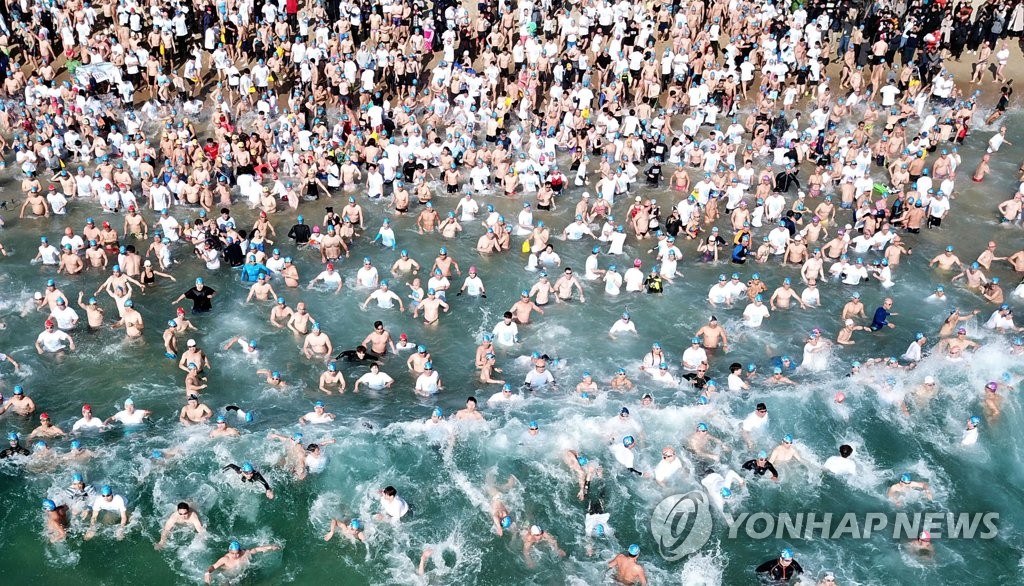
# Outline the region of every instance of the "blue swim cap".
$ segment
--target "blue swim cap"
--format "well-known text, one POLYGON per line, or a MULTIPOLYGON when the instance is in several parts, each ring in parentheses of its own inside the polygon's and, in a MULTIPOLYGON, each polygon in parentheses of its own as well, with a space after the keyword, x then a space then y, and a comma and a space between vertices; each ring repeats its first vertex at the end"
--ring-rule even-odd
POLYGON ((438 407, 435 407, 432 413, 433 416, 438 417, 443 417, 443 412, 442 408, 438 407))
POLYGON ((9 432, 7 437, 9 441, 16 441, 20 438, 18 438, 18 434, 15 432, 9 432))
POLYGON ((793 558, 793 554, 791 549, 790 548, 787 548, 783 549, 780 555, 781 559, 788 560, 792 560, 793 558))
POLYGON ((15 395, 20 395, 24 393, 23 388, 21 385, 15 385, 13 391, 15 395))
POLYGON ((757 457, 759 459, 767 459, 768 455, 766 451, 762 450, 758 452, 757 457))
POLYGON ((708 431, 708 427, 706 423, 703 422, 699 422, 697 426, 697 430, 700 431, 708 431))
POLYGON ((40 449, 46 448, 47 446, 46 442, 43 440, 38 440, 34 445, 35 448, 40 449))
POLYGON ((304 436, 302 432, 296 432, 292 434, 292 439, 297 442, 300 442, 304 436))
POLYGON ((103 485, 100 490, 100 494, 103 496, 107 496, 112 495, 112 490, 110 486, 108 485, 103 485))
POLYGON ((696 337, 693 337, 691 340, 691 344, 699 344, 700 342, 700 338, 696 337))
POLYGON ((332 372, 337 371, 337 363, 333 361, 327 365, 328 370, 332 372))
POLYGON ((53 500, 49 499, 44 499, 42 502, 42 506, 44 510, 49 511, 54 511, 56 508, 56 504, 53 500))
POLYGON ((510 516, 507 515, 503 517, 502 518, 500 522, 502 528, 504 529, 508 529, 512 524, 512 520, 510 516))
POLYGON ((222 415, 218 415, 216 419, 216 423, 224 423, 226 422, 226 418, 222 415))
POLYGON ((580 466, 584 466, 587 465, 588 461, 589 461, 587 457, 583 455, 578 455, 577 457, 577 461, 580 466))
POLYGON ((75 473, 74 475, 73 473, 72 481, 76 483, 85 481, 81 473, 75 473))
POLYGON ((662 369, 667 369, 668 367, 667 363, 663 362, 662 361, 659 365, 659 368, 662 369))
POLYGON ((79 449, 81 445, 81 444, 80 440, 75 439, 77 440, 72 440, 70 444, 71 449, 79 449))
POLYGON ((230 542, 229 547, 229 551, 240 551, 241 547, 239 542, 234 540, 230 542))
POLYGON ((280 304, 284 304, 285 303, 285 299, 283 296, 279 296, 276 301, 280 304))
POLYGON ((723 498, 727 498, 731 497, 732 493, 732 491, 727 487, 723 487, 720 493, 723 498))
POLYGON ((314 407, 317 408, 321 408, 325 407, 325 405, 323 401, 319 401, 319 400, 315 402, 314 407))
POLYGON ((979 416, 971 416, 969 420, 972 425, 977 426, 980 424, 981 420, 979 416))
POLYGON ((606 532, 603 524, 597 524, 594 528, 594 532, 597 537, 604 537, 606 532))
POLYGON ((783 439, 784 443, 788 443, 789 444, 793 443, 794 439, 792 435, 790 434, 786 434, 783 439))
POLYGON ((433 368, 432 361, 428 361, 424 364, 424 368, 430 370, 433 368))
POLYGON ((622 441, 623 445, 627 448, 631 446, 635 443, 635 439, 631 436, 628 435, 624 437, 622 441))
POLYGON ((600 252, 600 248, 596 246, 592 248, 592 252, 593 254, 597 254, 600 252))
POLYGON ((349 524, 349 526, 353 529, 357 530, 361 530, 363 525, 362 526, 362 522, 358 519, 352 519, 349 524))
POLYGON ((168 322, 167 322, 169 327, 176 327, 177 323, 173 320, 168 320, 168 322))
POLYGON ((900 482, 903 483, 909 483, 912 481, 912 477, 910 473, 904 473, 901 477, 900 482))
POLYGON ((298 215, 297 217, 297 221, 298 223, 302 223, 304 221, 304 217, 302 215, 298 215))
POLYGON ((539 429, 539 425, 537 421, 530 421, 528 425, 529 429, 535 429, 533 430, 539 429))
POLYGON ((584 399, 589 399, 591 398, 589 394, 590 393, 584 392, 581 393, 581 398, 584 399))
POLYGON ((250 473, 254 471, 253 465, 249 462, 245 462, 241 467, 241 471, 246 473, 250 473))
POLYGON ((701 405, 707 405, 709 402, 707 397, 702 395, 698 398, 698 404, 701 405))
POLYGON ((640 552, 640 548, 639 545, 635 544, 631 544, 628 548, 628 552, 630 556, 634 557, 638 556, 640 552))

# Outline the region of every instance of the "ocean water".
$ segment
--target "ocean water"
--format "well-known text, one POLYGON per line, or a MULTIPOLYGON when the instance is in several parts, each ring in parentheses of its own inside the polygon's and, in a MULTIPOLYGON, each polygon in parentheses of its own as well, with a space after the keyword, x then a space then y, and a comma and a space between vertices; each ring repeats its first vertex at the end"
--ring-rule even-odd
MULTIPOLYGON (((9 584, 75 579, 87 583, 193 584, 234 538, 246 546, 275 542, 283 551, 257 556, 243 583, 446 584, 593 584, 607 581, 606 560, 635 542, 652 583, 737 584, 756 581, 751 568, 789 546, 812 579, 833 570, 841 583, 1014 583, 1024 580, 1024 518, 1019 510, 1023 418, 1017 394, 1006 391, 1001 419, 983 422, 977 446, 960 447, 960 432, 968 416, 980 415, 983 384, 1008 372, 1019 381, 1024 365, 1008 357, 1009 339, 980 327, 994 308, 926 263, 950 242, 968 263, 994 238, 1005 255, 1022 248, 1021 231, 995 223, 994 206, 1012 193, 1024 147, 1004 147, 993 160, 991 178, 979 186, 967 180, 992 129, 976 128, 963 153, 959 198, 943 228, 903 237, 913 251, 895 271, 896 286, 884 291, 875 281, 858 287, 869 314, 887 295, 895 298, 895 330, 855 334, 856 346, 834 349, 826 372, 795 374, 796 387, 771 387, 758 380, 748 393, 722 393, 707 407, 696 406, 697 391, 659 386, 637 368, 651 341, 660 341, 677 375, 682 351, 695 331, 715 313, 730 334, 732 350, 711 358, 711 373, 723 386, 730 362, 755 363, 766 373, 773 355, 801 356, 805 336, 814 327, 834 341, 841 308, 854 288, 821 282, 822 308, 776 312, 759 331, 745 330, 739 322, 743 307, 710 309, 705 294, 719 273, 760 274, 772 290, 787 276, 799 279, 794 267, 699 263, 693 242, 680 243, 683 275, 661 295, 605 295, 602 286, 585 282, 587 302, 553 305, 520 331, 520 345, 497 353, 502 376, 518 387, 528 369, 521 357, 537 350, 566 360, 553 369, 559 388, 536 393, 510 409, 488 408, 484 401, 501 386, 479 384, 473 364, 474 347, 537 276, 527 271, 516 237, 511 253, 482 258, 472 249, 483 227, 470 224, 456 241, 415 234, 415 217, 393 218, 399 242, 426 270, 441 245, 463 266, 476 265, 488 289, 487 299, 448 296, 452 309, 432 328, 396 310, 359 309, 369 291, 349 288, 365 255, 384 273, 399 254, 369 244, 387 210, 384 204, 359 200, 368 214, 366 234, 339 267, 347 282, 341 295, 273 285, 291 306, 304 300, 338 349, 353 348, 380 318, 396 338, 402 332, 429 348, 446 389, 431 401, 415 397, 402 355, 385 358, 382 369, 397 380, 390 391, 324 396, 316 388, 323 365, 302 358, 300 339, 269 325, 269 304, 243 302, 247 292, 236 271, 207 272, 182 245, 175 249, 175 278, 133 297, 148 326, 144 340, 127 343, 121 330, 73 333, 79 350, 61 359, 36 355, 32 344, 46 316, 23 309, 50 276, 71 299, 94 290, 105 276, 92 271, 71 279, 30 263, 41 232, 56 240, 65 224, 80 229, 86 216, 106 218, 88 204, 73 203, 68 217, 20 221, 8 210, 0 238, 11 255, 0 260, 0 348, 22 363, 22 373, 0 364, 3 393, 17 383, 67 431, 86 402, 105 419, 129 398, 154 413, 151 424, 131 434, 117 428, 80 438, 95 458, 67 461, 68 439, 52 442, 60 458, 0 463, 0 540, 9 584), (607 448, 612 420, 624 405, 644 427, 636 467, 650 471, 667 444, 689 459, 682 445, 700 420, 731 448, 722 463, 734 469, 790 432, 809 465, 783 464, 780 482, 752 481, 738 492, 734 512, 998 512, 998 536, 988 540, 937 540, 934 560, 924 562, 906 553, 902 543, 880 533, 866 539, 732 538, 718 516, 710 542, 694 555, 672 563, 661 559, 649 528, 651 513, 662 497, 701 488, 692 472, 666 488, 618 469, 607 448), (174 311, 170 302, 199 275, 218 292, 213 313, 193 318, 196 338, 213 363, 203 400, 218 414, 231 403, 253 413, 253 422, 228 419, 243 432, 239 439, 208 439, 206 426, 183 428, 176 419, 183 402, 183 373, 163 355, 160 333, 174 311), (934 355, 897 376, 897 388, 908 390, 929 374, 939 379, 939 397, 907 418, 878 398, 877 389, 889 374, 877 370, 855 380, 845 377, 851 360, 900 355, 919 330, 935 345, 940 322, 955 307, 983 312, 965 326, 982 348, 962 363, 934 355), (132 520, 122 541, 106 527, 91 541, 83 541, 84 525, 75 523, 65 544, 50 545, 43 535, 42 497, 58 497, 76 470, 96 487, 108 483, 128 500, 132 520), (566 449, 577 449, 604 463, 612 537, 594 542, 589 556, 575 480, 560 459, 566 449), (296 482, 282 464, 285 449, 266 434, 299 431, 298 419, 319 399, 338 417, 332 425, 304 426, 305 442, 334 437, 326 471, 296 482), (495 535, 489 516, 488 478, 503 483, 513 474, 520 482, 505 495, 518 532, 534 523, 544 526, 569 554, 563 560, 543 548, 533 569, 524 564, 520 537, 495 535), (153 549, 163 521, 179 500, 191 501, 210 530, 204 540, 180 530, 162 552, 153 549), (451 414, 477 395, 487 424, 458 426, 451 437, 431 433, 422 424, 436 405, 451 414), (930 483, 936 499, 894 507, 884 493, 905 470, 930 483), (413 509, 399 525, 372 522, 378 489, 393 484, 413 509), (220 472, 221 465, 249 460, 263 472, 277 493, 272 501, 220 472), (861 473, 848 481, 823 473, 821 465, 840 443, 854 444, 861 473), (737 432, 739 422, 762 400, 771 409, 768 431, 748 450, 737 432), (367 520, 367 544, 322 540, 332 517, 367 520), (603 390, 591 404, 570 397, 584 370, 590 370, 603 390), (609 340, 607 328, 628 308, 640 334, 609 340), (235 334, 260 341, 256 361, 221 346, 235 334), (606 382, 620 366, 640 388, 632 394, 610 393, 606 382), (273 390, 255 375, 257 367, 280 371, 288 386, 273 390), (424 546, 435 550, 426 576, 415 575, 424 546), (949 303, 924 302, 937 283, 946 285, 949 303), (523 442, 529 420, 540 422, 541 439, 523 442), (153 449, 178 451, 164 462, 146 458, 153 449), (638 406, 642 392, 655 396, 655 410, 638 406), (840 389, 849 397, 842 408, 831 400, 840 389)), ((582 188, 570 187, 555 212, 534 214, 558 232, 568 221, 582 188)), ((564 263, 581 275, 592 242, 553 242, 564 263)), ((320 270, 318 253, 298 251, 281 236, 281 252, 294 256, 304 283, 320 270)), ((602 257, 601 268, 641 258, 650 266, 649 246, 630 240, 623 257, 602 257)), ((522 202, 492 195, 480 198, 514 220, 522 202)), ((674 191, 639 187, 635 193, 656 198, 665 212, 677 200, 674 191)), ((9 413, 0 418, 2 429, 28 434, 36 424, 9 413)), ((343 205, 337 198, 301 205, 306 218, 321 218, 323 205, 343 205)), ((994 267, 1008 296, 1018 280, 1003 262, 994 267)), ((281 212, 272 221, 283 236, 295 217, 281 212)), ((443 214, 458 202, 439 191, 434 202, 443 214)), ((17 184, 9 171, 2 183, 7 199, 15 195, 17 184)), ((232 211, 242 225, 255 215, 239 203, 232 211)), ((364 368, 344 365, 350 388, 364 368)), ((99 298, 109 317, 117 313, 106 296, 99 298)), ((404 296, 407 276, 390 282, 404 296)), ((616 215, 623 216, 629 197, 615 204, 616 215)), ((179 221, 195 213, 178 207, 179 221)))

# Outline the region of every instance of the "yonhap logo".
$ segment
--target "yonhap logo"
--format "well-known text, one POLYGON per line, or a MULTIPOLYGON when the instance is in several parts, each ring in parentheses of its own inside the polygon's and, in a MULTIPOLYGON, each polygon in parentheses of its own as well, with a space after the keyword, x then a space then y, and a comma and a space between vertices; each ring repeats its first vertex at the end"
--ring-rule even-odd
POLYGON ((678 494, 667 497, 660 502, 653 511, 651 521, 651 532, 657 543, 660 555, 668 561, 676 561, 699 550, 710 539, 713 523, 707 496, 702 491, 692 491, 685 494, 678 494))

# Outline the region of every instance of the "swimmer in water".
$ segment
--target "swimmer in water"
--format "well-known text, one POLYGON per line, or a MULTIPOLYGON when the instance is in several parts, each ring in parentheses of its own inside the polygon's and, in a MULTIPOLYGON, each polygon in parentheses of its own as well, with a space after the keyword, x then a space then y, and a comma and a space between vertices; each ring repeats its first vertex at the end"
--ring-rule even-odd
POLYGON ((962 434, 961 445, 967 446, 976 444, 978 440, 978 428, 981 423, 981 418, 977 416, 971 416, 966 423, 966 427, 962 434))
POLYGON ((128 514, 125 499, 120 495, 114 495, 110 486, 105 485, 100 488, 100 495, 96 497, 92 504, 92 513, 89 528, 83 539, 90 540, 95 536, 95 525, 101 512, 113 512, 119 515, 120 523, 115 537, 120 541, 124 536, 124 531, 128 521, 128 514))
POLYGON ((70 524, 69 511, 68 505, 64 504, 58 506, 53 500, 45 499, 42 503, 46 524, 46 531, 51 543, 55 543, 63 541, 66 537, 67 533, 67 529, 70 524))
POLYGON ((340 534, 348 539, 352 542, 358 541, 365 542, 366 538, 363 522, 359 518, 354 518, 348 521, 332 518, 328 532, 324 536, 324 541, 330 541, 334 536, 336 531, 340 531, 340 534))
POLYGON ((221 469, 224 471, 230 470, 237 474, 242 483, 250 483, 262 485, 265 494, 268 499, 274 499, 274 493, 269 484, 260 472, 255 470, 251 463, 246 462, 241 466, 230 464, 226 465, 221 469))
POLYGON ((159 541, 154 545, 155 549, 162 549, 166 544, 167 540, 171 533, 178 525, 184 525, 193 528, 199 536, 205 535, 205 529, 197 512, 191 509, 190 505, 185 502, 179 502, 176 507, 175 511, 167 518, 162 528, 159 541))
POLYGON ((627 554, 619 553, 613 559, 608 562, 607 566, 614 571, 615 578, 618 583, 631 585, 638 584, 644 586, 648 583, 644 568, 639 564, 638 559, 640 552, 640 547, 636 544, 631 544, 627 549, 627 554))
POLYGON ((555 538, 541 527, 535 524, 528 529, 521 532, 521 536, 523 540, 523 554, 526 565, 531 569, 536 567, 536 562, 531 555, 531 553, 535 547, 543 543, 549 544, 554 552, 560 557, 566 557, 566 552, 559 545, 555 538))
POLYGON ((211 565, 204 574, 204 582, 208 584, 212 581, 213 573, 219 570, 225 573, 237 574, 243 570, 250 562, 250 557, 254 554, 272 551, 280 550, 282 546, 274 544, 259 546, 247 549, 243 549, 238 541, 233 541, 229 543, 228 552, 211 565))
POLYGON ((793 445, 794 439, 791 434, 786 434, 783 438, 782 443, 775 447, 769 457, 769 461, 776 465, 793 460, 806 465, 806 463, 800 455, 793 445))
POLYGON ((927 531, 923 531, 919 534, 918 538, 911 541, 907 544, 907 548, 910 553, 920 558, 931 559, 934 555, 934 547, 931 538, 931 534, 927 531))
POLYGON ((914 481, 910 473, 904 473, 901 477, 898 483, 891 485, 887 492, 887 498, 897 505, 902 505, 902 497, 912 491, 921 491, 929 500, 933 500, 933 494, 928 484, 924 482, 914 481))
POLYGON ((801 565, 794 559, 792 550, 788 548, 783 550, 778 558, 769 560, 761 564, 755 568, 755 573, 762 574, 767 574, 770 579, 777 582, 789 582, 798 575, 804 573, 801 565))

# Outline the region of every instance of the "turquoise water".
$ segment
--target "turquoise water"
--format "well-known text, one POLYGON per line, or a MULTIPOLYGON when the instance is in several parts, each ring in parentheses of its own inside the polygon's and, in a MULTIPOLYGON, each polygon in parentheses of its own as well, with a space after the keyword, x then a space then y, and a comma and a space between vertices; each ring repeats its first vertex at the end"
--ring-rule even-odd
MULTIPOLYGON (((65 580, 71 573, 84 582, 196 583, 233 538, 248 546, 275 542, 284 550, 259 556, 245 583, 318 583, 341 576, 344 583, 602 583, 607 559, 638 542, 648 575, 655 583, 734 584, 755 580, 751 568, 788 545, 813 579, 832 569, 842 583, 1014 583, 1022 580, 1022 516, 1018 509, 1022 418, 1017 396, 1008 394, 1000 421, 984 423, 977 447, 958 446, 964 420, 980 412, 983 383, 1007 371, 1020 374, 1021 361, 1007 358, 1008 340, 968 321, 968 333, 984 347, 962 364, 931 356, 914 370, 898 375, 898 388, 910 389, 929 373, 940 381, 940 393, 927 410, 913 409, 909 419, 878 399, 873 387, 887 375, 845 378, 851 360, 901 354, 919 330, 935 343, 940 322, 951 308, 993 310, 980 297, 947 282, 953 275, 926 268, 927 261, 950 242, 970 262, 993 237, 1004 255, 1021 248, 1020 229, 998 227, 992 220, 994 206, 1012 192, 1023 148, 1000 150, 990 180, 981 186, 962 182, 952 218, 939 230, 903 236, 914 251, 895 272, 896 286, 886 292, 874 282, 859 287, 869 314, 887 294, 895 297, 894 331, 855 334, 856 347, 835 350, 827 372, 795 375, 798 387, 754 386, 748 394, 722 394, 708 407, 696 406, 696 391, 658 386, 637 369, 652 340, 661 342, 675 370, 689 338, 714 312, 731 335, 732 352, 711 358, 712 375, 724 384, 730 362, 754 362, 767 372, 772 355, 800 355, 805 335, 816 326, 834 341, 841 308, 852 288, 822 283, 823 308, 777 312, 759 331, 744 330, 739 323, 743 307, 710 310, 706 290, 720 272, 760 273, 772 289, 797 270, 772 264, 739 266, 696 264, 695 244, 682 242, 684 276, 660 295, 605 296, 603 288, 586 282, 587 302, 545 307, 546 313, 520 329, 520 346, 497 354, 506 379, 519 384, 528 368, 518 357, 537 350, 568 361, 553 370, 560 387, 534 396, 507 411, 483 404, 501 385, 481 387, 472 364, 477 341, 534 280, 515 238, 512 253, 482 259, 472 249, 483 228, 471 224, 455 242, 415 234, 415 217, 394 219, 398 240, 426 269, 442 244, 463 267, 477 266, 488 290, 488 299, 449 296, 452 310, 432 329, 395 310, 359 309, 369 291, 351 289, 361 256, 369 256, 382 273, 398 256, 368 243, 386 210, 382 204, 360 201, 369 214, 366 233, 340 267, 347 284, 341 295, 274 286, 292 305, 304 300, 338 349, 355 347, 381 318, 395 337, 405 331, 413 342, 427 345, 447 388, 433 401, 416 398, 402 357, 387 357, 382 368, 397 380, 391 391, 325 396, 316 389, 322 366, 301 357, 301 340, 268 324, 270 304, 243 303, 247 292, 236 272, 209 273, 180 246, 175 250, 177 283, 164 283, 133 298, 148 327, 143 341, 126 342, 122 330, 73 333, 79 350, 63 359, 36 356, 32 345, 45 316, 21 311, 53 271, 29 264, 41 232, 56 240, 65 224, 80 229, 87 215, 103 218, 90 204, 73 204, 68 218, 18 221, 9 211, 0 238, 12 256, 2 259, 0 348, 22 363, 22 373, 2 365, 4 394, 17 383, 67 431, 87 401, 103 419, 115 413, 126 398, 155 413, 151 425, 133 434, 113 429, 81 440, 97 457, 78 463, 63 460, 69 441, 53 442, 61 459, 0 464, 4 529, 0 534, 10 583, 65 580), (994 511, 1000 514, 998 538, 984 541, 937 541, 935 561, 920 562, 883 534, 867 540, 729 539, 720 521, 701 552, 675 564, 661 560, 649 529, 650 513, 662 497, 701 488, 693 475, 668 488, 618 470, 606 447, 614 416, 625 404, 642 423, 645 437, 638 450, 638 468, 650 470, 664 445, 681 446, 699 420, 733 448, 724 461, 732 469, 790 432, 811 466, 782 465, 780 483, 752 482, 738 493, 737 511, 895 512, 884 492, 906 470, 931 484, 936 500, 907 504, 906 511, 994 511), (200 275, 218 292, 213 314, 192 318, 213 366, 204 400, 217 414, 230 403, 254 413, 253 423, 228 419, 242 431, 240 439, 208 439, 206 426, 184 428, 176 421, 183 397, 183 373, 163 355, 160 332, 174 311, 170 303, 200 275), (51 545, 43 538, 39 499, 59 494, 76 470, 97 487, 107 482, 128 499, 131 519, 125 540, 118 542, 109 528, 85 543, 82 524, 74 525, 65 544, 51 545), (596 541, 594 555, 588 557, 574 479, 560 461, 565 449, 578 449, 605 463, 612 538, 596 541), (521 482, 505 498, 519 529, 543 524, 569 554, 562 560, 544 551, 533 570, 524 564, 520 538, 495 536, 491 525, 485 481, 490 474, 503 483, 512 474, 521 482), (335 437, 327 470, 297 483, 281 464, 284 448, 267 433, 291 434, 318 398, 338 417, 334 424, 304 428, 306 442, 335 437), (428 432, 422 424, 436 404, 451 414, 471 395, 479 396, 487 424, 458 428, 452 441, 428 432), (163 552, 152 549, 163 521, 180 499, 193 502, 210 530, 205 541, 180 531, 163 552), (377 509, 375 492, 393 484, 414 510, 398 527, 369 521, 377 509), (218 471, 222 465, 247 460, 263 471, 277 493, 273 502, 218 471), (819 466, 842 442, 854 445, 862 472, 850 483, 822 473, 819 466), (331 517, 369 520, 368 545, 322 541, 331 517), (738 437, 738 424, 760 400, 769 404, 771 423, 751 452, 738 437), (569 397, 583 370, 591 370, 603 390, 591 405, 569 397), (630 311, 641 335, 612 341, 604 334, 625 308, 630 311), (235 334, 260 341, 256 362, 220 347, 235 334), (642 391, 626 395, 606 392, 608 379, 621 365, 642 391), (271 389, 255 375, 256 368, 279 370, 289 385, 271 389), (414 575, 424 545, 438 552, 425 579, 414 575), (920 300, 944 280, 951 303, 931 304, 920 300), (528 420, 540 422, 542 438, 535 444, 521 443, 528 420), (180 455, 156 464, 146 457, 152 449, 180 449, 180 455), (837 409, 830 398, 838 389, 847 393, 847 409, 837 409), (641 392, 655 395, 657 409, 639 408, 641 392)), ((95 290, 105 276, 89 271, 81 277, 54 277, 68 297, 95 290)), ((304 283, 320 270, 318 253, 297 250, 282 237, 281 252, 294 256, 304 283)), ((580 274, 592 242, 553 243, 563 262, 580 274)), ((557 231, 568 222, 581 189, 572 187, 556 212, 534 215, 557 231)), ((625 257, 602 259, 601 268, 651 256, 631 239, 625 257)), ((484 198, 513 220, 522 203, 488 195, 484 198)), ((7 413, 0 425, 27 435, 36 424, 7 413)), ((676 194, 640 188, 667 211, 676 194)), ((1004 263, 995 269, 1008 295, 1017 281, 1004 263)), ((981 153, 968 147, 960 176, 971 172, 981 153)), ((281 213, 272 220, 279 234, 286 233, 295 216, 281 213)), ((458 202, 438 192, 434 204, 444 213, 458 202)), ((320 218, 322 201, 299 208, 307 218, 320 218)), ((255 217, 239 203, 233 213, 242 226, 255 217)), ((344 366, 350 388, 363 369, 344 366)), ((109 318, 117 312, 108 297, 99 299, 109 318)), ((406 278, 395 278, 392 288, 404 295, 406 278)), ((978 129, 972 141, 987 141, 990 130, 978 129)), ((8 181, 7 198, 18 189, 8 181)))

